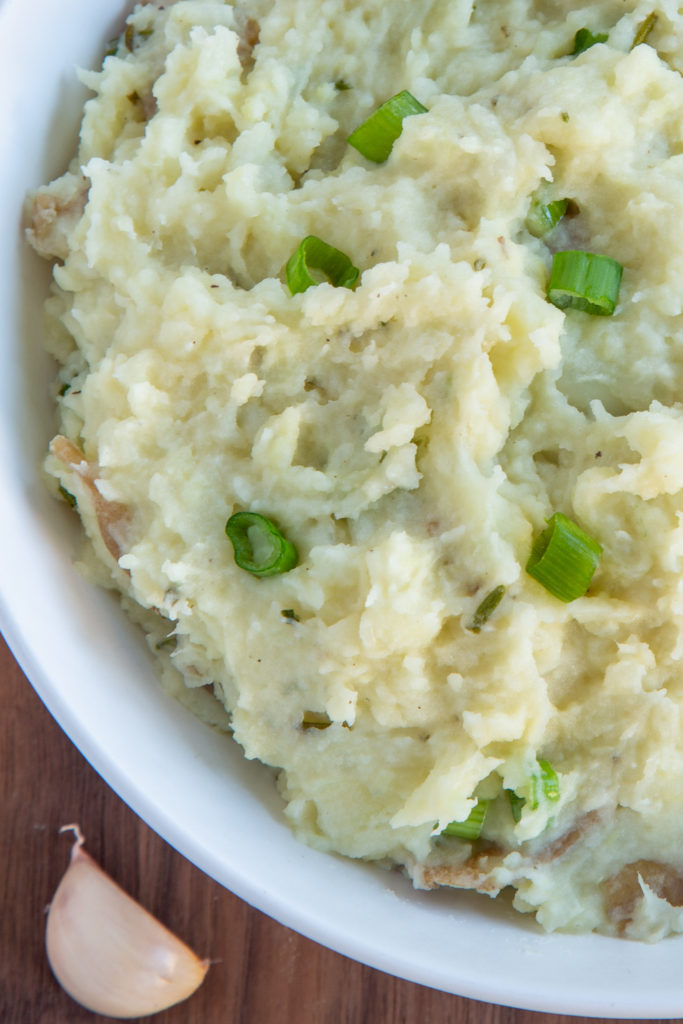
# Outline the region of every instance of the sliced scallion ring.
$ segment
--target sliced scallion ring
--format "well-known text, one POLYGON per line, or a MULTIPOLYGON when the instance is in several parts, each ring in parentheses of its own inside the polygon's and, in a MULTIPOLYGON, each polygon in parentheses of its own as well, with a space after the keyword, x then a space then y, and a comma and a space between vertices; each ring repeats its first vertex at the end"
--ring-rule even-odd
POLYGON ((312 271, 319 271, 326 280, 334 286, 352 288, 357 282, 360 272, 351 262, 348 256, 316 236, 310 235, 303 239, 286 264, 285 272, 288 287, 292 295, 302 292, 322 282, 321 278, 313 275, 312 271))
POLYGON ((576 32, 574 40, 574 45, 570 55, 577 56, 598 43, 605 43, 608 39, 608 33, 592 33, 589 29, 584 27, 576 32))
POLYGON ((470 841, 478 839, 481 834, 489 804, 489 800, 478 800, 468 817, 463 821, 454 821, 450 823, 442 830, 441 835, 447 835, 470 841))
POLYGON ((404 90, 384 103, 352 132, 347 141, 364 156, 375 163, 384 163, 390 155, 394 143, 402 133, 404 117, 427 112, 427 110, 409 91, 404 90))
POLYGON ((577 250, 567 250, 554 253, 547 293, 548 300, 560 309, 570 308, 577 309, 593 315, 611 315, 614 311, 618 297, 623 268, 619 262, 609 256, 577 250))
POLYGON ((505 790, 509 803, 511 812, 513 819, 516 824, 520 822, 523 809, 526 803, 525 797, 518 795, 514 790, 505 790))
POLYGON ((532 773, 529 782, 529 800, 512 790, 505 790, 509 803, 514 822, 517 823, 521 820, 523 809, 527 804, 532 812, 538 808, 541 794, 547 801, 556 802, 560 799, 560 783, 558 775, 548 760, 538 759, 537 763, 538 769, 532 773))
POLYGON ((239 567, 258 577, 268 577, 286 572, 294 568, 298 563, 298 553, 293 543, 286 538, 272 521, 259 513, 244 511, 233 514, 228 520, 224 529, 233 546, 235 561, 239 567))
POLYGON ((546 203, 536 197, 531 203, 525 222, 528 231, 536 237, 542 237, 548 234, 559 222, 567 211, 568 199, 554 200, 546 203))
POLYGON ((569 518, 560 513, 555 513, 548 521, 548 525, 535 540, 525 570, 558 599, 568 603, 584 595, 588 589, 602 553, 602 547, 569 518))
POLYGON ((556 802, 560 799, 560 784, 558 775, 548 760, 538 759, 538 771, 531 779, 531 794, 529 804, 531 810, 536 810, 539 805, 540 793, 547 801, 556 802))
POLYGON ((547 760, 539 759, 538 763, 540 771, 540 779, 544 797, 551 802, 557 802, 560 798, 560 785, 558 775, 552 766, 547 760))

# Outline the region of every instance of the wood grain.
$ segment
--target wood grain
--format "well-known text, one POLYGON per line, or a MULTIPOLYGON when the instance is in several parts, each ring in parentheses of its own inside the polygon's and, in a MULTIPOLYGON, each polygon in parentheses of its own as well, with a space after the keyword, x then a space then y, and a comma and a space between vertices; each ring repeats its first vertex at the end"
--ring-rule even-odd
POLYGON ((127 890, 213 964, 202 987, 189 1001, 146 1020, 162 1024, 456 1024, 559 1024, 588 1019, 520 1011, 467 1000, 396 979, 334 953, 294 933, 250 907, 199 871, 140 821, 91 768, 51 718, 0 639, 0 756, 2 765, 0 807, 0 1023, 5 1024, 88 1024, 106 1020, 77 1007, 54 981, 43 953, 44 911, 68 861, 70 839, 57 833, 63 823, 79 821, 92 856, 127 890))

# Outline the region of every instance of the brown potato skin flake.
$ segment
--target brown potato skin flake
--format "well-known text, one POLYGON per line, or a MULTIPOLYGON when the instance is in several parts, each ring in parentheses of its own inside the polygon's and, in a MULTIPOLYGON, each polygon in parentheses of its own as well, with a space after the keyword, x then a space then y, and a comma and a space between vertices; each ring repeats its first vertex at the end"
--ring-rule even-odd
POLYGON ((665 863, 644 859, 626 865, 615 875, 603 882, 602 886, 604 897, 605 912, 608 919, 616 928, 618 934, 623 935, 632 922, 639 903, 643 897, 641 879, 656 895, 675 907, 683 906, 683 871, 665 863))
POLYGON ((237 51, 237 55, 244 70, 249 71, 253 66, 254 60, 253 55, 253 51, 259 40, 260 29, 260 25, 258 21, 252 17, 248 17, 239 33, 239 41, 237 51))
POLYGON ((492 871, 501 866, 507 851, 497 847, 492 847, 476 853, 460 864, 444 864, 424 867, 423 881, 426 888, 435 888, 439 886, 447 886, 457 888, 471 889, 491 895, 496 895, 501 888, 491 876, 492 871))
POLYGON ((123 553, 120 539, 130 524, 130 512, 125 504, 106 500, 98 490, 95 481, 97 477, 97 466, 87 460, 84 454, 76 445, 63 435, 57 435, 50 444, 50 450, 60 461, 74 470, 85 483, 94 510, 102 539, 110 555, 117 561, 123 553))
MULTIPOLYGON (((423 874, 424 884, 431 889, 441 885, 474 890, 491 895, 496 895, 502 887, 491 876, 492 872, 503 865, 505 858, 512 850, 489 844, 475 852, 461 864, 444 864, 425 867, 423 874)), ((577 820, 571 828, 550 843, 541 848, 539 852, 527 858, 527 864, 535 865, 549 863, 560 858, 585 836, 600 820, 601 816, 597 810, 586 814, 577 820)))
POLYGON ((35 195, 30 213, 30 220, 26 235, 34 249, 45 258, 65 260, 69 251, 67 238, 70 228, 80 219, 87 203, 89 183, 85 178, 75 179, 54 192, 44 191, 35 195))
POLYGON ((596 811, 592 811, 578 819, 574 826, 562 835, 542 849, 534 858, 534 863, 548 863, 559 858, 584 837, 587 832, 599 822, 601 815, 596 811))

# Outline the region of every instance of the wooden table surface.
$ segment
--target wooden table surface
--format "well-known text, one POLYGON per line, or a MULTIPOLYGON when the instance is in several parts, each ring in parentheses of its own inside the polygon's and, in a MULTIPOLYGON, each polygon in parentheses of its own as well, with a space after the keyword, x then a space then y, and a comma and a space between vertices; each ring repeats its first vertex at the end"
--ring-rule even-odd
POLYGON ((44 911, 67 863, 71 840, 57 831, 62 824, 78 820, 87 839, 87 849, 117 881, 198 952, 214 961, 202 987, 186 1002, 145 1020, 166 1024, 474 1024, 558 1024, 589 1020, 498 1007, 449 995, 394 978, 332 952, 300 936, 253 909, 199 871, 139 820, 90 767, 45 709, 0 638, 0 756, 3 764, 0 785, 0 1020, 1 1024, 90 1024, 108 1019, 91 1014, 74 1004, 54 982, 43 952, 44 911))

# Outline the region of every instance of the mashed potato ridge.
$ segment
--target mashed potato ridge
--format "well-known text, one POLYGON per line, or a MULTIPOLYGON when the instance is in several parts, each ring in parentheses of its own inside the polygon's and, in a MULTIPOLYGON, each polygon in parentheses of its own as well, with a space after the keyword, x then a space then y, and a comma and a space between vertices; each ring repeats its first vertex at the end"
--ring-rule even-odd
POLYGON ((305 841, 343 854, 401 865, 419 886, 472 887, 492 894, 512 885, 518 910, 534 912, 544 927, 601 931, 649 940, 683 929, 683 667, 683 239, 683 15, 667 0, 658 3, 428 0, 256 0, 247 6, 207 0, 138 5, 99 72, 82 72, 94 95, 86 104, 77 156, 66 175, 34 196, 29 239, 56 264, 47 313, 49 347, 59 361, 58 430, 46 463, 49 475, 77 504, 89 542, 84 559, 97 582, 115 587, 147 631, 168 688, 276 770, 288 820, 305 841), (558 600, 524 570, 535 538, 558 511, 602 545, 602 557, 587 593, 568 603, 558 600), (617 305, 611 317, 555 307, 546 297, 553 253, 568 248, 609 255, 624 267, 617 305), (298 548, 298 566, 266 579, 238 567, 224 525, 240 509, 268 516, 298 548), (344 252, 362 273, 355 289, 324 282, 292 295, 282 268, 309 234, 344 252), (407 118, 386 162, 374 164, 346 142, 349 134, 382 103, 407 88, 427 110, 407 118), (565 217, 543 237, 529 230, 529 211, 537 198, 570 201, 565 217), (463 838, 443 831, 485 806, 482 835, 463 838), (475 631, 474 614, 494 588, 505 588, 499 604, 475 631), (584 27, 608 38, 574 54, 575 35, 584 27))

